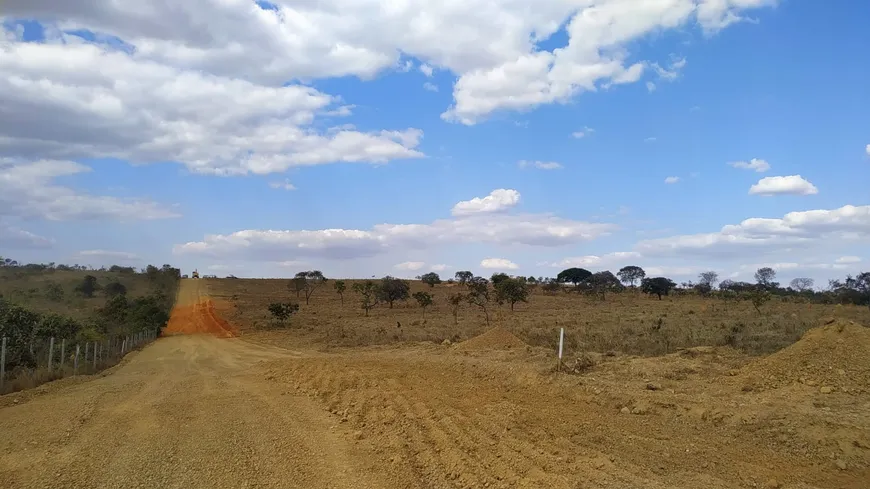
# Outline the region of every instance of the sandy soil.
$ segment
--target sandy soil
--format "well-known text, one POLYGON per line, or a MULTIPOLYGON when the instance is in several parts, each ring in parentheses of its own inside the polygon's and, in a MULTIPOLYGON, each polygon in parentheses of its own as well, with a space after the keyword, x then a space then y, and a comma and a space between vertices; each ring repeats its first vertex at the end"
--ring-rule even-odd
MULTIPOLYGON (((866 488, 870 479, 870 400, 867 390, 865 346, 870 345, 870 330, 854 323, 835 321, 815 330, 790 348, 758 361, 727 348, 696 347, 658 358, 598 355, 576 369, 580 374, 555 373, 551 351, 523 346, 507 331, 498 331, 467 343, 358 348, 328 354, 309 350, 293 351, 231 338, 197 335, 164 337, 128 359, 111 373, 88 382, 48 385, 40 395, 1 399, 0 424, 0 487, 112 488, 117 487, 491 488, 866 488)), ((185 280, 178 314, 173 317, 179 332, 208 330, 226 336, 227 326, 210 324, 215 315, 199 282, 185 280)))

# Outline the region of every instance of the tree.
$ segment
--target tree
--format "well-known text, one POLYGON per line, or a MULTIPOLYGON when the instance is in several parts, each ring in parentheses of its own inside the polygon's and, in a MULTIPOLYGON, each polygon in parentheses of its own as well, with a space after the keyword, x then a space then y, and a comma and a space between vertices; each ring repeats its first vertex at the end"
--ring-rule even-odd
POLYGON ((813 289, 814 281, 812 278, 804 278, 800 277, 798 278, 794 278, 790 283, 790 287, 798 292, 802 292, 813 289))
POLYGON ((518 278, 507 278, 493 283, 496 294, 496 300, 500 305, 506 303, 510 304, 511 311, 513 311, 514 307, 517 302, 527 302, 529 292, 529 288, 525 280, 518 278))
POLYGON ((53 281, 46 284, 45 297, 52 301, 57 302, 61 301, 64 297, 65 293, 63 287, 59 284, 53 281))
POLYGON ((473 277, 467 284, 469 291, 466 297, 466 301, 470 304, 478 306, 484 313, 487 326, 490 324, 490 320, 488 312, 488 308, 491 298, 489 284, 485 278, 479 277, 473 277))
POLYGON ((305 290, 306 285, 306 281, 305 277, 301 277, 297 274, 291 281, 287 286, 288 290, 296 293, 296 297, 299 298, 301 293, 305 290))
POLYGON ((427 307, 431 306, 434 302, 432 295, 427 292, 419 291, 415 293, 414 292, 413 297, 417 302, 423 311, 423 317, 425 317, 425 311, 427 307))
POLYGON ((533 276, 529 276, 526 280, 528 284, 533 285, 539 284, 537 283, 540 281, 533 276))
POLYGON ((372 280, 367 280, 364 282, 358 282, 353 284, 353 290, 361 295, 361 305, 365 312, 365 316, 368 317, 370 309, 377 305, 379 293, 378 287, 372 280))
POLYGON ((652 278, 644 278, 641 282, 641 288, 642 292, 651 295, 657 295, 660 301, 663 295, 669 295, 669 291, 676 287, 676 284, 670 279, 663 277, 656 277, 652 278))
POLYGON ((105 286, 104 291, 105 297, 112 298, 116 296, 124 296, 127 294, 127 290, 125 286, 119 282, 115 281, 116 282, 111 282, 105 286))
POLYGON ((629 285, 633 287, 635 283, 641 281, 646 275, 645 271, 640 266, 626 266, 617 271, 617 276, 621 282, 629 285))
POLYGON ((307 306, 309 303, 309 299, 317 288, 329 280, 318 270, 313 270, 309 271, 303 271, 296 274, 295 279, 302 279, 301 285, 304 286, 302 290, 305 296, 306 304, 307 306))
POLYGON ((460 293, 455 293, 448 296, 448 301, 451 305, 452 312, 454 319, 454 324, 458 324, 458 310, 461 303, 466 300, 465 295, 460 293))
POLYGON ((389 306, 392 310, 395 301, 406 301, 410 296, 410 282, 390 276, 386 276, 381 279, 380 287, 378 287, 378 299, 389 304, 389 306))
POLYGON ((776 279, 776 273, 774 269, 769 267, 764 267, 758 269, 755 274, 755 279, 758 285, 762 286, 766 289, 774 288, 779 285, 773 281, 776 279))
POLYGON ((502 281, 510 279, 511 277, 505 273, 500 272, 496 272, 491 276, 490 280, 493 286, 496 286, 502 281))
POLYGON ((714 271, 707 271, 699 274, 699 283, 709 287, 711 290, 718 282, 718 273, 714 271))
POLYGON ((346 282, 343 280, 336 280, 333 286, 335 291, 339 294, 341 302, 342 306, 343 304, 343 294, 346 290, 346 282))
POLYGON ((611 271, 601 271, 590 276, 586 281, 589 284, 591 292, 599 296, 601 300, 605 300, 607 291, 613 292, 622 289, 622 286, 619 280, 611 271))
POLYGON ((750 298, 754 307, 759 314, 761 314, 761 310, 760 307, 771 299, 771 295, 769 291, 764 288, 761 284, 750 293, 750 298))
POLYGON ((269 305, 268 309, 272 316, 276 319, 283 325, 290 316, 295 312, 299 310, 299 305, 291 302, 274 302, 269 305))
POLYGON ((419 277, 422 282, 428 284, 431 288, 438 284, 442 282, 440 277, 437 273, 433 272, 429 272, 419 277))
POLYGON ((541 287, 544 292, 549 294, 553 294, 558 292, 562 287, 558 281, 554 280, 545 280, 541 287))
POLYGON ((466 285, 474 276, 472 272, 468 271, 457 271, 455 274, 455 278, 457 282, 461 285, 466 285))
POLYGON ((81 283, 76 286, 75 290, 83 296, 89 298, 93 297, 95 291, 99 289, 97 282, 97 278, 92 275, 86 275, 83 279, 81 283))
POLYGON ((560 283, 571 283, 576 286, 588 279, 593 274, 589 271, 582 268, 573 267, 564 270, 559 273, 556 278, 556 281, 560 283))

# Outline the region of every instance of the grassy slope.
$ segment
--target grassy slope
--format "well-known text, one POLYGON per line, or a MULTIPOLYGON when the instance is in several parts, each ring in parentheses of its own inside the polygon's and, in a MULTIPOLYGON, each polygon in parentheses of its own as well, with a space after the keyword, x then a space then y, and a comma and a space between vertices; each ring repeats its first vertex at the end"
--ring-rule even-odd
POLYGON ((145 274, 126 274, 104 271, 62 271, 58 270, 28 271, 12 268, 0 268, 0 295, 29 309, 42 313, 51 312, 67 315, 77 319, 85 319, 91 316, 95 309, 104 305, 105 298, 101 291, 96 292, 93 298, 84 298, 74 292, 75 287, 89 274, 97 277, 100 287, 117 280, 127 288, 127 295, 130 299, 148 294, 153 290, 145 274), (64 291, 63 299, 55 302, 46 297, 46 287, 53 282, 61 285, 64 291))
MULTIPOLYGON (((512 313, 508 306, 492 306, 491 324, 505 327, 532 345, 554 347, 560 327, 566 327, 566 340, 569 351, 587 350, 600 352, 615 350, 633 354, 660 355, 683 347, 730 344, 753 354, 769 353, 793 343, 807 330, 818 325, 823 317, 835 316, 870 325, 870 315, 866 307, 826 305, 788 302, 775 298, 763 306, 760 316, 748 301, 727 304, 719 300, 694 297, 665 297, 662 301, 631 292, 610 295, 605 302, 575 294, 545 295, 537 288, 527 304, 520 303, 512 313)), ((412 281, 412 291, 425 290, 434 293, 435 305, 427 310, 425 320, 414 300, 396 304, 394 309, 378 305, 367 319, 359 305, 359 296, 350 291, 353 280, 349 282, 343 306, 329 281, 315 292, 308 306, 287 289, 288 280, 228 279, 207 279, 207 284, 221 314, 246 334, 269 337, 278 342, 308 341, 317 344, 357 346, 393 343, 403 341, 457 341, 481 334, 486 328, 482 312, 466 303, 459 307, 459 322, 455 324, 447 298, 449 294, 464 291, 461 287, 442 284, 432 289, 418 281, 412 281), (300 311, 291 318, 290 333, 262 332, 272 322, 267 307, 270 302, 288 300, 300 303, 300 311)))

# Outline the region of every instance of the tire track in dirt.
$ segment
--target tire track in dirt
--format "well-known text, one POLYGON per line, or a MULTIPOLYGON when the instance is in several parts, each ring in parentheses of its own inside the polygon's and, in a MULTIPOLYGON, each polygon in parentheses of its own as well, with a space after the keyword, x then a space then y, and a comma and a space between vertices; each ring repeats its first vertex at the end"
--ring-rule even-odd
MULTIPOLYGON (((290 394, 252 369, 262 362, 295 357, 294 352, 250 344, 234 338, 216 338, 206 333, 161 338, 132 355, 109 375, 49 391, 22 404, 11 403, 0 411, 0 487, 20 489, 109 489, 131 487, 150 489, 289 488, 378 489, 388 487, 413 487, 414 479, 401 476, 402 470, 385 471, 369 449, 354 442, 346 426, 337 426, 333 419, 307 397, 290 394)), ((196 289, 186 288, 184 301, 203 299, 196 289)), ((208 307, 195 310, 210 322, 208 307)))
POLYGON ((677 416, 664 410, 643 415, 621 414, 618 401, 604 394, 586 395, 576 391, 564 392, 552 385, 530 382, 527 373, 506 374, 502 365, 478 359, 470 360, 449 354, 424 356, 392 351, 368 353, 354 352, 322 358, 305 358, 271 363, 263 367, 279 384, 287 384, 308 395, 380 447, 379 454, 409 465, 428 489, 465 487, 574 489, 578 487, 649 488, 708 488, 761 487, 774 478, 788 488, 856 489, 866 487, 860 471, 841 472, 804 455, 787 454, 745 432, 688 416, 677 416))

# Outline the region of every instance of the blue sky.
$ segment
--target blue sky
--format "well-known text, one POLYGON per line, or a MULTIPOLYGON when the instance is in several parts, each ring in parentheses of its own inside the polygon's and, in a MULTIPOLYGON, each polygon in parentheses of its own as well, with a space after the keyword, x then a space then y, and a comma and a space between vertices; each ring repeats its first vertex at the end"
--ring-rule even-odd
POLYGON ((567 266, 614 270, 633 263, 682 281, 710 268, 723 278, 750 279, 755 268, 769 264, 780 270, 780 280, 807 275, 823 286, 827 279, 867 270, 866 244, 870 235, 870 110, 868 32, 860 20, 870 17, 870 5, 841 2, 819 8, 809 2, 670 0, 655 5, 619 0, 591 0, 579 9, 562 0, 545 1, 533 15, 517 4, 470 1, 460 6, 388 10, 389 2, 333 0, 307 10, 279 0, 265 10, 248 1, 196 0, 169 14, 156 4, 145 14, 102 0, 77 2, 7 0, 0 16, 0 238, 0 254, 26 261, 62 261, 96 265, 166 263, 217 275, 286 276, 314 267, 331 276, 414 275, 434 269, 447 276, 459 270, 553 276, 567 266))

